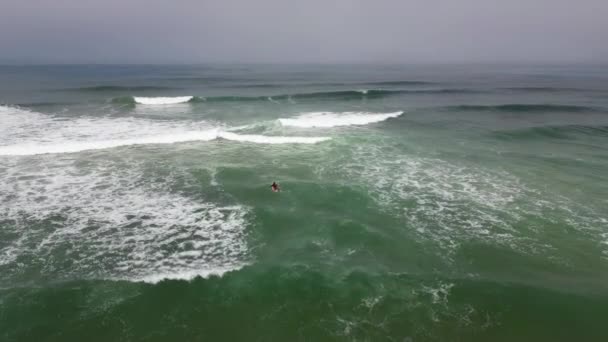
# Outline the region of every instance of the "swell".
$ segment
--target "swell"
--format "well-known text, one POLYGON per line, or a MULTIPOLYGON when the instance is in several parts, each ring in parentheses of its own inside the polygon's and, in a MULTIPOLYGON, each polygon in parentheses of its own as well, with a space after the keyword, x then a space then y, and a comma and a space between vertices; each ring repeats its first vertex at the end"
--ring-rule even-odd
POLYGON ((337 91, 319 92, 305 93, 289 95, 282 95, 278 98, 283 98, 290 97, 296 99, 342 99, 346 100, 350 99, 373 98, 379 98, 403 93, 399 90, 347 90, 345 91, 337 91))
POLYGON ((305 93, 285 94, 256 96, 229 96, 207 97, 199 97, 198 100, 209 102, 256 101, 289 100, 356 100, 368 98, 382 98, 403 93, 403 91, 395 90, 346 90, 344 91, 335 91, 317 92, 305 93))
POLYGON ((379 85, 394 86, 403 85, 401 86, 416 85, 428 85, 435 84, 434 82, 422 81, 411 81, 403 80, 399 81, 386 81, 366 82, 368 83, 362 82, 361 84, 379 85))
POLYGON ((546 104, 506 104, 502 105, 462 105, 445 107, 449 111, 477 111, 500 112, 594 112, 601 111, 601 109, 587 106, 566 105, 546 104))
POLYGON ((409 90, 369 89, 338 91, 320 92, 306 93, 290 95, 282 95, 278 97, 286 97, 308 99, 337 98, 344 99, 379 98, 391 96, 395 95, 410 94, 459 94, 478 93, 478 91, 468 89, 452 88, 448 88, 446 89, 431 89, 409 90))
POLYGON ((548 138, 557 139, 570 139, 581 136, 592 137, 608 137, 608 126, 574 125, 565 125, 563 126, 545 126, 507 131, 496 131, 492 133, 495 137, 503 139, 514 139, 518 140, 527 139, 544 139, 548 138))
POLYGON ((303 266, 288 267, 246 267, 239 271, 227 273, 222 277, 198 278, 192 281, 166 281, 151 285, 104 281, 77 281, 56 285, 50 288, 15 288, 0 292, 5 312, 0 326, 8 340, 47 339, 56 330, 61 330, 63 340, 78 340, 84 333, 99 330, 106 340, 121 340, 126 329, 134 339, 150 335, 150 330, 142 327, 142 322, 156 322, 153 335, 160 340, 172 340, 179 336, 189 341, 201 336, 212 336, 214 340, 245 341, 254 336, 262 340, 318 340, 401 340, 464 340, 487 341, 502 335, 507 340, 523 340, 554 341, 600 341, 608 339, 603 319, 608 313, 608 299, 605 294, 591 295, 566 293, 530 286, 474 280, 453 280, 448 278, 400 275, 386 275, 374 276, 361 272, 334 275, 315 271, 303 266), (531 324, 530 317, 543 317, 531 324), (239 329, 228 329, 224 327, 241 325, 239 329), (578 324, 558 324, 575 320, 578 324))
POLYGON ((343 87, 354 86, 370 85, 375 86, 413 86, 432 85, 437 83, 424 81, 411 81, 405 80, 401 81, 381 81, 359 82, 330 82, 308 83, 263 83, 241 84, 228 85, 223 87, 244 88, 275 88, 295 86, 345 86, 343 87))
POLYGON ((161 86, 126 86, 104 85, 99 85, 96 86, 72 88, 64 89, 69 91, 90 92, 115 92, 148 91, 171 90, 182 89, 180 88, 161 86))
POLYGON ((520 87, 509 87, 499 88, 500 90, 504 90, 522 92, 534 92, 532 93, 539 92, 547 93, 556 92, 563 92, 586 91, 590 91, 586 89, 577 88, 557 87, 541 87, 525 86, 520 87))
MULTIPOLYGON (((180 96, 175 98, 189 98, 179 103, 191 102, 192 103, 217 102, 244 102, 267 101, 279 101, 283 100, 287 101, 300 100, 350 100, 373 99, 383 98, 397 95, 418 94, 460 94, 479 93, 479 91, 464 89, 435 89, 413 90, 363 89, 359 90, 330 91, 318 92, 268 95, 252 96, 243 96, 235 95, 206 97, 204 96, 180 96)), ((129 96, 113 98, 113 103, 134 104, 138 103, 137 97, 129 96)))

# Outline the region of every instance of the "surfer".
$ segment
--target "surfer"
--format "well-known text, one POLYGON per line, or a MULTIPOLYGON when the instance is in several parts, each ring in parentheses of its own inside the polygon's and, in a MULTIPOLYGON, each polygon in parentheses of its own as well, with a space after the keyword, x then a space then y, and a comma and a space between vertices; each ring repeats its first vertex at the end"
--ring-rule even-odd
POLYGON ((275 182, 273 182, 271 186, 272 191, 275 192, 279 192, 280 190, 280 189, 279 185, 275 182))

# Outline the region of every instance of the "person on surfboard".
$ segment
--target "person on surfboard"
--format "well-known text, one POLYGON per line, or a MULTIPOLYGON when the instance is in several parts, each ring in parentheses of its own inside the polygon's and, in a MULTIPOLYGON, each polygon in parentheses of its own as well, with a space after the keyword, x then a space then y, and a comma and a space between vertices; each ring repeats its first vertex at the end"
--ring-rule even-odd
POLYGON ((273 182, 271 186, 272 191, 275 192, 280 192, 280 188, 278 184, 275 182, 273 182))

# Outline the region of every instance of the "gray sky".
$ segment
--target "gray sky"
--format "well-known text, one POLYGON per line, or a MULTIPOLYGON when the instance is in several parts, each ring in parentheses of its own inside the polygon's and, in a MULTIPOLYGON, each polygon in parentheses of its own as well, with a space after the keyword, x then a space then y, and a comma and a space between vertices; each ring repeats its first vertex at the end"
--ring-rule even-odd
POLYGON ((213 1, 174 0, 0 0, 0 62, 87 63, 197 63, 201 62, 324 63, 350 62, 359 63, 481 62, 608 62, 608 0, 299 0, 217 0, 213 1))

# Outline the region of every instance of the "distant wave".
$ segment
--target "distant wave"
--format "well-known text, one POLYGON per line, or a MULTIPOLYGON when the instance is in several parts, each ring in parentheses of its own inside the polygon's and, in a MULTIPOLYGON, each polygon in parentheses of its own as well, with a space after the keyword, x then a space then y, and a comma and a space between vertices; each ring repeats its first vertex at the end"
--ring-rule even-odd
POLYGON ((105 149, 131 145, 164 144, 198 141, 226 140, 259 144, 313 144, 329 140, 330 137, 271 136, 248 134, 237 134, 220 127, 211 127, 209 123, 201 122, 162 122, 142 119, 128 118, 76 118, 71 120, 57 119, 47 115, 17 108, 0 106, 0 155, 30 155, 79 152, 81 151, 105 149))
POLYGON ((404 113, 400 111, 401 112, 383 113, 353 112, 334 113, 336 112, 317 112, 305 113, 293 118, 286 118, 278 119, 282 126, 287 126, 305 128, 314 128, 312 127, 325 128, 341 126, 365 125, 384 121, 388 119, 398 117, 404 113))
POLYGON ((250 84, 242 83, 238 83, 236 84, 224 85, 220 85, 220 87, 225 88, 280 88, 290 86, 289 84, 269 83, 256 83, 250 84))
POLYGON ((487 93, 487 91, 475 89, 457 88, 446 88, 444 89, 438 89, 416 90, 406 90, 401 92, 411 94, 482 94, 487 93))
POLYGON ((127 92, 144 91, 167 90, 174 90, 179 88, 160 86, 126 86, 104 85, 99 85, 97 86, 83 87, 67 89, 72 91, 91 92, 127 92))
POLYGON ((448 110, 459 111, 485 111, 508 112, 579 112, 598 111, 597 108, 583 106, 565 105, 539 104, 506 104, 504 105, 464 105, 447 107, 448 110))
POLYGON ((551 87, 538 87, 524 86, 522 87, 510 87, 500 88, 498 89, 505 90, 515 91, 526 92, 556 92, 577 91, 581 91, 585 89, 573 88, 551 87))
POLYGON ((281 95, 284 96, 290 96, 297 99, 302 98, 306 99, 309 98, 313 99, 322 98, 333 98, 348 99, 352 98, 356 99, 367 98, 380 98, 394 95, 405 94, 443 94, 478 93, 478 91, 467 89, 450 88, 446 89, 430 89, 408 90, 398 90, 376 89, 364 89, 344 91, 317 92, 313 93, 308 93, 289 95, 281 95))
POLYGON ((401 85, 405 86, 412 85, 426 85, 435 84, 435 82, 421 81, 402 80, 398 80, 396 81, 384 81, 366 82, 362 82, 362 84, 377 85, 396 86, 401 85))
POLYGON ((239 102, 262 101, 269 101, 271 102, 289 100, 350 100, 373 99, 382 98, 396 95, 411 94, 457 94, 478 93, 478 91, 467 89, 432 89, 410 90, 367 89, 360 89, 356 90, 330 91, 304 93, 285 94, 250 96, 244 96, 234 95, 206 97, 202 96, 155 97, 122 97, 114 98, 113 102, 117 103, 136 104, 144 104, 151 105, 184 103, 189 102, 193 103, 200 102, 239 102))
POLYGON ((565 125, 561 126, 549 126, 533 127, 522 129, 506 131, 496 131, 491 134, 502 139, 530 139, 541 138, 568 139, 578 135, 604 137, 608 137, 608 126, 572 125, 565 125))
POLYGON ((246 83, 227 85, 221 87, 234 88, 278 88, 282 87, 321 86, 343 86, 343 87, 368 85, 375 86, 405 86, 428 85, 436 84, 434 82, 420 81, 410 81, 405 80, 401 81, 391 81, 349 82, 328 82, 306 83, 254 83, 248 84, 246 83))
POLYGON ((332 91, 322 92, 302 93, 298 94, 288 95, 282 95, 278 98, 284 98, 289 96, 294 99, 345 99, 343 100, 351 99, 374 98, 379 98, 402 93, 402 91, 398 90, 387 90, 373 89, 367 90, 364 89, 360 90, 332 91))
POLYGON ((255 79, 236 79, 233 77, 209 76, 197 76, 183 75, 185 76, 180 76, 163 78, 163 80, 179 82, 198 83, 219 85, 226 82, 235 82, 239 81, 244 82, 255 82, 255 79))
POLYGON ((357 90, 331 91, 304 93, 284 94, 253 96, 226 96, 204 97, 194 97, 192 102, 232 102, 265 101, 298 100, 355 100, 367 98, 381 98, 402 93, 402 91, 396 90, 385 90, 374 89, 370 90, 357 90))

